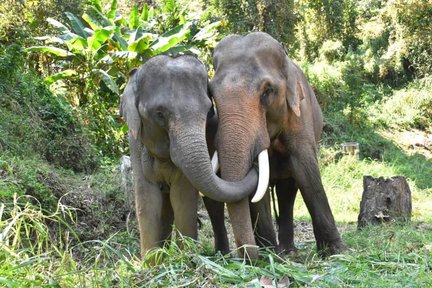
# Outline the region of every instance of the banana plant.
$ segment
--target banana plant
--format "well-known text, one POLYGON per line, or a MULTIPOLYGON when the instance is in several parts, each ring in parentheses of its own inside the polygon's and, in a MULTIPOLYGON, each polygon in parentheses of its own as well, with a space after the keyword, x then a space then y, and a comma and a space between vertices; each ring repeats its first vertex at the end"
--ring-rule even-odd
MULTIPOLYGON (((165 32, 160 34, 155 30, 159 19, 169 17, 161 11, 144 4, 141 13, 135 5, 126 19, 119 14, 117 0, 113 0, 109 10, 104 13, 98 0, 93 0, 87 12, 79 18, 67 11, 66 15, 70 22, 68 26, 52 18, 46 20, 59 31, 60 36, 50 36, 36 37, 36 39, 44 41, 46 45, 28 47, 27 51, 34 51, 52 54, 67 61, 61 62, 65 69, 47 77, 46 82, 50 83, 70 77, 81 77, 85 79, 93 79, 96 83, 103 82, 110 91, 116 94, 121 93, 118 84, 124 83, 127 72, 152 56, 167 52, 182 52, 188 50, 199 53, 195 47, 203 47, 209 38, 215 38, 219 22, 213 23, 204 22, 202 29, 197 29, 195 23, 191 20, 187 20, 184 11, 177 12, 175 1, 168 1, 164 9, 165 13, 174 12, 178 25, 165 32), (191 35, 192 25, 196 30, 195 34, 191 35)), ((170 23, 176 22, 173 19, 170 23)))
POLYGON ((85 111, 87 122, 94 124, 97 141, 103 145, 107 141, 106 137, 114 139, 119 137, 112 127, 117 124, 113 117, 118 106, 118 98, 127 80, 129 71, 133 68, 137 67, 149 58, 162 53, 176 53, 190 51, 198 54, 216 42, 218 22, 212 23, 198 19, 191 19, 188 15, 186 9, 182 7, 174 0, 165 0, 162 8, 158 9, 144 4, 141 10, 135 5, 125 18, 119 13, 117 0, 113 0, 108 10, 104 11, 99 0, 90 0, 87 11, 79 17, 70 13, 66 13, 69 23, 62 23, 52 18, 47 18, 48 23, 52 25, 58 32, 57 36, 48 35, 36 38, 44 43, 44 45, 28 47, 25 51, 50 54, 57 60, 49 69, 57 71, 44 79, 51 85, 58 81, 63 81, 71 92, 66 97, 85 111))

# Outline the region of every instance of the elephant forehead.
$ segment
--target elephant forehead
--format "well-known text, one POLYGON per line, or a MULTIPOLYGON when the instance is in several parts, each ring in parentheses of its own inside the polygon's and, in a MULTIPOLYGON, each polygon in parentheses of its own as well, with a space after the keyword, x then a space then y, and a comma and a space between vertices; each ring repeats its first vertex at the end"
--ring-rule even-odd
POLYGON ((250 82, 247 81, 240 76, 241 77, 233 77, 229 79, 218 84, 217 87, 213 87, 218 90, 213 94, 215 98, 228 96, 242 98, 252 94, 254 92, 252 88, 250 86, 250 82))

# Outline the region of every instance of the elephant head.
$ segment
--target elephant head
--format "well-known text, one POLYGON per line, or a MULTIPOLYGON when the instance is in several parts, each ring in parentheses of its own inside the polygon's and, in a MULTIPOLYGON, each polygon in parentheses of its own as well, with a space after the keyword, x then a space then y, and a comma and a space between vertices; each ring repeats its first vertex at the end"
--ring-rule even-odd
POLYGON ((146 149, 149 156, 162 160, 158 162, 170 161, 182 171, 194 187, 212 199, 223 202, 232 202, 246 197, 255 189, 257 181, 256 171, 251 170, 243 180, 234 183, 220 179, 213 171, 211 164, 206 141, 206 122, 212 111, 212 102, 208 95, 208 83, 207 72, 203 64, 194 57, 186 55, 175 57, 161 55, 151 59, 142 66, 131 73, 131 77, 124 91, 121 102, 121 114, 126 119, 129 129, 129 137, 130 141, 140 142, 146 149))

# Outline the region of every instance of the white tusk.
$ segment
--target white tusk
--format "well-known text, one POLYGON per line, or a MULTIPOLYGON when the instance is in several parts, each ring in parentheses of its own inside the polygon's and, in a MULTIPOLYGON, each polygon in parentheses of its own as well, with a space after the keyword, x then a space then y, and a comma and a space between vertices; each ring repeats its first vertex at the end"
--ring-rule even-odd
POLYGON ((258 156, 259 176, 258 182, 258 186, 255 194, 251 201, 253 203, 259 202, 263 197, 268 189, 269 179, 270 170, 269 163, 268 150, 266 149, 261 152, 258 156))
POLYGON ((219 164, 218 156, 217 151, 215 151, 212 158, 211 162, 214 173, 217 173, 220 167, 219 164))

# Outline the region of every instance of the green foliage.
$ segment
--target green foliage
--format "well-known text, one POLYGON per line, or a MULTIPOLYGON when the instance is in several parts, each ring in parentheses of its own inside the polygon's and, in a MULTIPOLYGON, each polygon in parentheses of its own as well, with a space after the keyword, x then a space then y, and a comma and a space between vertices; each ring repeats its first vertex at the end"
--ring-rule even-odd
POLYGON ((412 82, 408 87, 398 90, 394 90, 392 94, 378 102, 370 109, 373 114, 371 117, 374 122, 389 127, 403 129, 415 128, 423 130, 430 130, 432 127, 432 80, 430 77, 412 82))
POLYGON ((57 81, 69 90, 64 94, 71 104, 80 108, 84 122, 88 122, 95 142, 101 150, 109 155, 116 155, 125 148, 124 143, 120 143, 124 129, 120 129, 121 122, 117 114, 119 96, 128 77, 128 72, 153 56, 163 53, 176 53, 191 51, 200 54, 199 48, 204 51, 213 45, 217 30, 218 22, 212 23, 205 21, 189 18, 186 12, 176 1, 165 1, 159 10, 144 4, 140 12, 135 5, 127 17, 119 15, 117 1, 113 0, 108 11, 103 11, 99 1, 92 1, 89 5, 87 10, 80 18, 69 12, 65 13, 69 21, 69 26, 51 18, 46 19, 61 34, 57 36, 36 37, 50 45, 44 46, 33 46, 25 49, 30 52, 41 52, 59 58, 54 67, 59 70, 57 73, 48 75, 46 82, 58 85, 57 81))
POLYGON ((358 32, 358 15, 357 6, 359 1, 351 0, 325 1, 305 0, 300 1, 296 1, 295 9, 298 14, 298 20, 296 28, 296 37, 299 49, 294 55, 298 58, 310 61, 320 57, 321 53, 320 49, 325 43, 326 47, 332 41, 340 41, 343 45, 343 51, 355 50, 360 43, 356 36, 358 32))
POLYGON ((63 97, 53 95, 35 73, 26 69, 21 49, 18 45, 11 45, 0 50, 0 92, 1 96, 0 101, 0 148, 2 153, 20 157, 40 157, 60 166, 78 171, 91 171, 95 169, 97 164, 95 154, 72 110, 63 97))
POLYGON ((294 0, 285 1, 279 0, 275 1, 259 0, 221 0, 219 1, 214 1, 214 5, 221 10, 222 15, 228 22, 227 26, 231 32, 243 34, 252 31, 261 31, 269 33, 278 40, 284 43, 290 51, 296 44, 296 40, 294 34, 294 28, 297 22, 296 16, 294 13, 294 0))
POLYGON ((432 236, 430 224, 418 222, 405 224, 392 224, 376 227, 371 226, 358 231, 352 225, 345 228, 344 239, 352 250, 323 260, 314 253, 311 245, 302 246, 294 259, 283 258, 269 251, 261 251, 261 259, 251 265, 244 260, 226 256, 201 256, 202 246, 188 238, 177 236, 164 247, 150 252, 147 257, 159 257, 159 265, 152 266, 130 253, 127 246, 117 243, 113 237, 103 241, 96 240, 82 242, 77 245, 70 245, 70 239, 77 236, 67 223, 74 218, 74 211, 70 207, 60 204, 54 213, 46 215, 36 206, 32 205, 25 199, 15 198, 14 202, 0 207, 0 242, 2 246, 0 253, 0 283, 11 287, 38 286, 131 287, 162 287, 176 285, 199 287, 260 287, 265 282, 271 282, 274 286, 288 283, 293 287, 377 286, 382 287, 406 286, 425 287, 432 285, 430 278, 431 262, 428 256, 431 252, 432 236), (180 237, 183 244, 181 248, 175 243, 180 237))
POLYGON ((359 31, 356 35, 361 42, 358 52, 365 61, 365 70, 373 80, 384 80, 393 85, 399 85, 408 81, 414 76, 419 77, 423 77, 431 73, 430 65, 432 52, 428 43, 431 41, 432 27, 431 17, 432 9, 431 3, 427 1, 411 1, 399 0, 397 1, 389 1, 381 4, 373 1, 359 1, 361 5, 357 7, 358 13, 359 31))
POLYGON ((54 17, 63 20, 67 19, 66 18, 63 11, 68 11, 79 14, 83 7, 83 1, 79 0, 6 0, 1 2, 0 7, 0 43, 5 44, 13 42, 26 45, 34 42, 32 38, 33 35, 38 35, 49 32, 50 28, 45 21, 46 17, 54 17))

